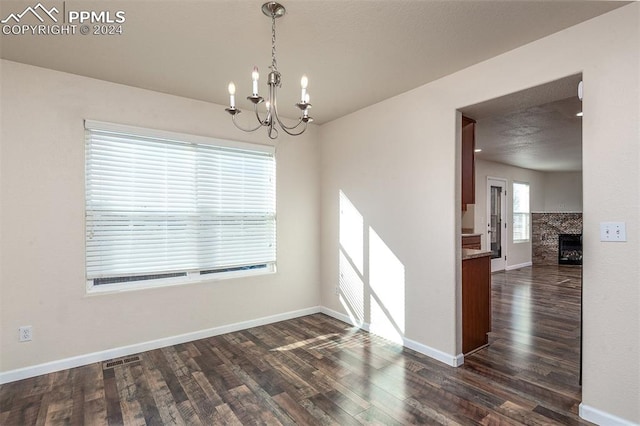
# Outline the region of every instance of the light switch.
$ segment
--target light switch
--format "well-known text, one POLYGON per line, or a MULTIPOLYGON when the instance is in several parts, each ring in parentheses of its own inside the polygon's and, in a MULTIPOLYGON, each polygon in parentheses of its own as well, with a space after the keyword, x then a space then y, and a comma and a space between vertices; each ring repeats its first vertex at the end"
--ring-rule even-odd
POLYGON ((600 240, 606 242, 622 242, 627 241, 626 236, 626 226, 625 222, 600 222, 600 240))

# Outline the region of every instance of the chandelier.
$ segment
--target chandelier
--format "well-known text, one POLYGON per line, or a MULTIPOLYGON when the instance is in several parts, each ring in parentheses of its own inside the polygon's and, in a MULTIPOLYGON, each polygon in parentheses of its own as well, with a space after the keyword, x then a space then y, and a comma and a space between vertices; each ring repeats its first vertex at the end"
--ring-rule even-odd
POLYGON ((275 23, 276 19, 284 15, 286 10, 282 5, 276 2, 268 2, 262 5, 262 12, 272 19, 272 47, 271 51, 272 61, 267 79, 268 89, 268 96, 266 100, 258 94, 258 83, 259 77, 258 68, 254 66, 252 74, 252 95, 246 98, 252 102, 258 125, 254 128, 244 128, 236 122, 236 116, 242 111, 235 106, 235 84, 231 81, 228 87, 230 98, 230 107, 225 109, 232 117, 232 121, 237 128, 246 132, 253 132, 262 127, 267 128, 269 138, 276 139, 279 131, 277 126, 289 135, 296 136, 302 134, 306 129, 308 123, 314 121, 309 115, 310 102, 307 90, 308 80, 305 74, 301 79, 301 94, 300 101, 295 104, 300 110, 300 117, 295 125, 286 125, 278 116, 277 91, 281 86, 281 75, 277 68, 276 53, 276 42, 275 23), (266 107, 266 116, 261 118, 258 106, 264 102, 266 107))

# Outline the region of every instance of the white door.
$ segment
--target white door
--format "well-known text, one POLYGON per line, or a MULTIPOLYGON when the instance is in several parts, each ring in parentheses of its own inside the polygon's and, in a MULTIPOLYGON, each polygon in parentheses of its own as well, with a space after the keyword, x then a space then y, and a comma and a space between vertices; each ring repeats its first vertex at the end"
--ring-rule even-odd
POLYGON ((491 260, 491 272, 503 270, 506 268, 507 231, 506 210, 507 183, 505 179, 495 178, 488 178, 487 185, 487 216, 488 220, 487 227, 487 235, 488 249, 492 251, 491 260))

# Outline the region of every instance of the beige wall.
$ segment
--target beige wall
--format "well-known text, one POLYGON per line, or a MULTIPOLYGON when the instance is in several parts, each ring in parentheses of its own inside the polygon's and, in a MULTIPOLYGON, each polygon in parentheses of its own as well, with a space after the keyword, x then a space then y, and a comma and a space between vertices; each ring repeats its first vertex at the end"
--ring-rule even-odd
POLYGON ((582 212, 582 172, 546 172, 544 175, 544 205, 542 210, 533 210, 533 211, 556 212, 582 212))
MULTIPOLYGON (((362 274, 353 274, 353 260, 341 261, 340 190, 346 195, 365 223, 355 228, 373 229, 404 270, 401 280, 394 282, 394 288, 401 292, 405 308, 393 316, 407 338, 455 356, 461 349, 460 313, 458 308, 460 257, 458 240, 460 220, 458 141, 456 135, 457 109, 582 72, 585 86, 583 129, 584 251, 590 260, 584 267, 584 364, 583 405, 639 423, 640 330, 639 305, 639 180, 639 98, 640 4, 635 3, 344 117, 321 127, 322 237, 322 305, 346 314, 347 310, 334 290, 348 276, 370 301, 371 272, 367 259, 371 244, 365 237, 361 243, 365 259, 362 274), (626 221, 628 243, 600 243, 598 236, 599 221, 626 221)), ((369 321, 366 300, 364 320, 369 321)), ((350 295, 353 300, 363 295, 350 295)))
POLYGON ((0 290, 2 295, 0 344, 2 356, 0 372, 167 337, 317 306, 319 302, 318 266, 319 198, 317 137, 313 129, 299 138, 280 137, 277 148, 278 273, 271 275, 105 295, 86 296, 84 273, 84 118, 144 127, 267 144, 265 132, 247 135, 234 128, 222 106, 161 94, 2 60, 1 197, 1 261, 0 290), (18 343, 17 330, 20 325, 33 325, 34 340, 28 343, 18 343))

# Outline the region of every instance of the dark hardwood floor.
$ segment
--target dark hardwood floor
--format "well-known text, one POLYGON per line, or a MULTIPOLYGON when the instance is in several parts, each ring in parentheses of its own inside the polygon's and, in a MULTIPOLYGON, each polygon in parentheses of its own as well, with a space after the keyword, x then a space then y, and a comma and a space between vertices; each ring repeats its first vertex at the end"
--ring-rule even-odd
POLYGON ((116 365, 94 364, 11 383, 0 386, 0 425, 69 424, 73 425, 252 424, 441 424, 452 425, 493 424, 561 425, 586 424, 576 416, 581 393, 578 383, 580 284, 580 269, 576 267, 533 267, 493 275, 493 329, 489 346, 466 358, 464 366, 453 368, 364 332, 322 314, 318 314, 147 352, 131 357, 116 365))

